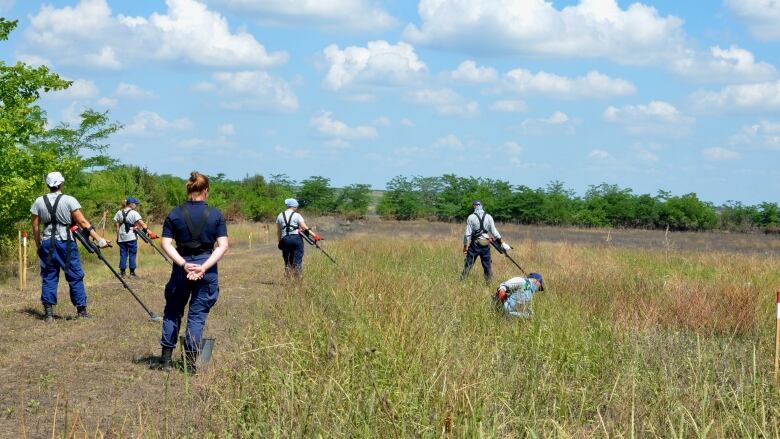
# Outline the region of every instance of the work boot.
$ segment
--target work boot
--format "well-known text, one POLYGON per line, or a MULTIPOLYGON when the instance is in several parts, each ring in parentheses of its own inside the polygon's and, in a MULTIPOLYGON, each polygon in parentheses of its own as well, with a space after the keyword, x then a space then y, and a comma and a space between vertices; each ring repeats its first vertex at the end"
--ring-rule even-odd
POLYGON ((173 369, 172 356, 173 348, 167 347, 162 347, 161 355, 158 363, 152 364, 151 368, 164 371, 169 371, 173 369))
POLYGON ((198 354, 197 352, 184 352, 184 360, 183 369, 185 373, 192 375, 196 374, 196 368, 195 364, 197 360, 198 354))
POLYGON ((130 272, 130 276, 135 277, 137 277, 137 273, 136 275, 135 270, 131 269, 130 272))
POLYGON ((51 305, 44 305, 44 315, 43 319, 46 323, 50 323, 54 321, 53 310, 53 306, 51 305))
POLYGON ((126 270, 124 269, 120 269, 120 274, 123 278, 124 277, 126 276, 126 270))
POLYGON ((76 318, 81 319, 90 319, 91 315, 87 312, 87 307, 85 306, 80 306, 82 307, 77 307, 77 313, 76 318))

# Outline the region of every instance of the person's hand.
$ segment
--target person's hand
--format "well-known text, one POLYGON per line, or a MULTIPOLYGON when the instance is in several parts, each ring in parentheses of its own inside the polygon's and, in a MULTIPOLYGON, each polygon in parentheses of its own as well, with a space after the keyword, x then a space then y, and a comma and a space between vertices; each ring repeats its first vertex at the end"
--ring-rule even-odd
POLYGON ((467 247, 465 244, 463 247, 463 251, 462 249, 464 255, 467 254, 467 247))
POLYGON ((322 239, 320 235, 316 233, 313 233, 313 238, 315 242, 321 241, 321 239, 322 239))
POLYGON ((96 245, 100 248, 104 248, 108 247, 109 244, 107 240, 103 238, 101 238, 96 241, 95 240, 96 245))
POLYGON ((277 248, 280 250, 282 250, 282 240, 280 239, 279 238, 277 248))
POLYGON ((40 245, 37 249, 37 255, 42 261, 45 256, 45 254, 43 249, 40 245))
POLYGON ((148 237, 153 240, 159 238, 158 234, 157 236, 153 231, 151 231, 147 228, 145 231, 148 237))
POLYGON ((196 264, 187 264, 184 266, 187 268, 187 279, 191 281, 195 281, 199 280, 203 278, 205 274, 205 270, 202 265, 196 264), (186 267, 188 265, 190 267, 186 267))
POLYGON ((499 288, 499 289, 497 292, 497 296, 499 301, 503 303, 507 298, 508 296, 506 290, 503 288, 499 288))

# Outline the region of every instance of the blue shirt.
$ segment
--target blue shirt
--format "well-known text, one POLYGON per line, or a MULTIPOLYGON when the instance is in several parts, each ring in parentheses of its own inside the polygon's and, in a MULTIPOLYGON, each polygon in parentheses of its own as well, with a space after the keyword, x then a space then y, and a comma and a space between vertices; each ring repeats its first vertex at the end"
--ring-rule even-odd
MULTIPOLYGON (((217 208, 210 208, 208 217, 199 237, 195 239, 208 248, 212 248, 218 237, 227 237, 227 232, 226 223, 223 215, 217 208)), ((162 236, 168 238, 173 238, 178 244, 188 242, 193 240, 190 233, 179 206, 176 206, 169 214, 164 222, 162 236)), ((192 220, 193 226, 197 227, 200 222, 207 203, 203 201, 188 201, 181 207, 188 209, 192 220)))

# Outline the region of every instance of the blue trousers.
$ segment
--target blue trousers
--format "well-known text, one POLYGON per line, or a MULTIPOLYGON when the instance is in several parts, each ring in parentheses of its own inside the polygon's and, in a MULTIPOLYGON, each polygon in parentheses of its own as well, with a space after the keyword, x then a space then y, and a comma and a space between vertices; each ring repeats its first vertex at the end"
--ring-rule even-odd
POLYGON ((86 306, 87 302, 86 292, 83 281, 84 275, 80 260, 76 242, 70 241, 70 252, 68 252, 68 242, 55 240, 54 251, 51 255, 51 262, 48 262, 50 250, 51 240, 41 241, 41 246, 39 250, 41 285, 41 300, 44 305, 56 305, 60 268, 64 271, 66 279, 69 285, 71 303, 77 307, 86 306))
POLYGON ((132 272, 136 269, 136 258, 138 246, 137 244, 137 240, 131 240, 133 241, 118 242, 120 253, 119 267, 122 271, 126 270, 127 266, 128 258, 129 260, 129 267, 132 272))
POLYGON ((465 259, 463 271, 461 275, 461 280, 465 280, 474 264, 476 262, 476 258, 479 257, 484 273, 485 280, 488 281, 492 278, 492 271, 490 246, 481 246, 473 241, 468 248, 465 259))
MULTIPOLYGON (((216 265, 205 273, 204 277, 197 281, 191 281, 186 278, 186 272, 180 266, 174 266, 168 283, 165 288, 165 305, 163 315, 161 346, 172 348, 176 346, 178 336, 182 318, 188 305, 184 352, 199 352, 204 327, 209 312, 216 302, 219 294, 218 274, 216 265)), ((201 264, 207 261, 209 254, 184 258, 191 263, 201 264)))
POLYGON ((284 236, 281 243, 282 254, 285 265, 285 272, 289 274, 290 273, 300 274, 302 270, 304 251, 303 237, 296 234, 284 236))

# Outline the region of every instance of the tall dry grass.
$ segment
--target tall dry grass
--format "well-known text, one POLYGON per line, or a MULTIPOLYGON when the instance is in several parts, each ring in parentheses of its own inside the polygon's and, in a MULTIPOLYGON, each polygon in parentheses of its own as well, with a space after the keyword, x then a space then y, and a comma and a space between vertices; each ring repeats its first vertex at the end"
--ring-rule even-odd
MULTIPOLYGON (((433 437, 445 434, 461 437, 505 437, 530 436, 595 437, 613 436, 708 437, 778 436, 779 397, 770 383, 774 316, 773 287, 780 283, 776 258, 722 254, 686 254, 523 242, 515 252, 525 266, 545 274, 549 291, 536 296, 535 315, 531 320, 508 320, 494 313, 488 302, 495 285, 485 286, 476 272, 465 285, 456 281, 461 257, 442 242, 354 236, 327 247, 340 259, 336 268, 323 258, 307 257, 306 277, 300 285, 290 284, 261 307, 241 353, 212 386, 214 433, 236 437, 309 436, 433 437)), ((518 274, 503 260, 495 261, 498 278, 518 274)))

